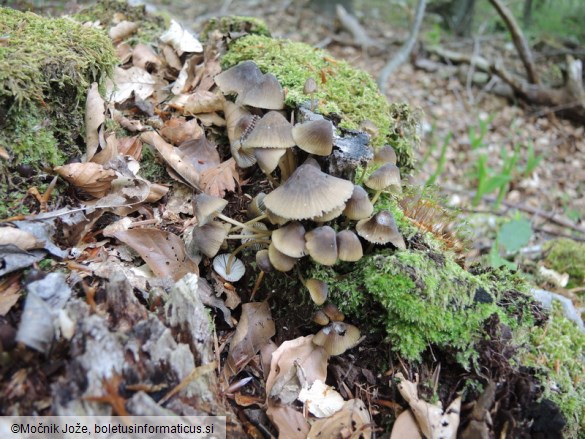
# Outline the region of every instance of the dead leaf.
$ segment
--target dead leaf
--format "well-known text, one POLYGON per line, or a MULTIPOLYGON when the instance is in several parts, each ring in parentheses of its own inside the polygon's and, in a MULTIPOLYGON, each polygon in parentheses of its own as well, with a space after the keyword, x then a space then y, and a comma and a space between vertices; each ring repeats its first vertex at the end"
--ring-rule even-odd
POLYGON ((222 312, 225 322, 231 327, 235 326, 232 321, 231 312, 226 306, 222 300, 216 297, 211 287, 207 281, 203 278, 199 278, 198 287, 197 291, 199 296, 201 300, 205 305, 213 307, 218 309, 222 312))
POLYGON ((419 430, 418 425, 411 410, 409 409, 403 411, 397 418, 393 426, 391 434, 390 439, 423 439, 423 438, 419 430))
POLYGON ((176 109, 184 114, 191 115, 196 115, 202 113, 210 113, 218 111, 223 111, 225 99, 223 95, 203 90, 198 90, 193 93, 187 94, 181 94, 172 99, 169 104, 171 107, 176 109))
POLYGON ((131 230, 121 231, 114 234, 115 237, 129 246, 137 252, 150 268, 157 276, 164 277, 168 276, 175 281, 180 280, 186 273, 199 273, 198 266, 186 255, 183 241, 177 236, 171 233, 155 229, 129 229, 131 230))
POLYGON ((120 62, 120 65, 123 65, 130 61, 130 60, 132 56, 133 49, 132 48, 128 43, 122 42, 116 46, 116 55, 120 62))
POLYGON ((165 44, 161 44, 159 48, 160 49, 167 64, 171 68, 177 72, 181 70, 183 65, 179 57, 173 48, 169 45, 165 44))
POLYGON ((312 424, 310 431, 307 437, 309 439, 332 438, 357 439, 367 439, 371 438, 372 432, 371 421, 369 413, 363 401, 357 399, 353 399, 345 402, 341 410, 327 418, 319 419, 312 424))
POLYGON ((31 233, 11 227, 0 227, 0 245, 12 244, 23 250, 38 249, 44 247, 45 241, 38 239, 31 233))
POLYGON ((191 33, 186 30, 175 20, 171 20, 170 28, 164 34, 160 36, 160 40, 171 45, 176 50, 180 56, 184 52, 202 52, 203 48, 201 44, 191 33))
POLYGON ((210 195, 224 198, 226 191, 234 192, 236 187, 236 182, 239 182, 239 175, 236 169, 236 164, 235 159, 231 158, 213 168, 203 171, 200 176, 200 182, 201 190, 210 195))
POLYGON ((326 381, 328 360, 329 356, 323 348, 312 344, 313 335, 283 342, 279 348, 273 353, 270 365, 270 372, 266 381, 266 391, 268 402, 279 400, 283 403, 290 403, 297 399, 298 395, 304 384, 298 377, 299 373, 307 384, 311 384, 317 380, 326 381))
POLYGON ((137 67, 132 67, 126 70, 116 66, 114 73, 114 80, 107 82, 107 91, 110 101, 116 103, 120 103, 130 98, 132 94, 141 99, 146 99, 154 93, 155 86, 159 85, 157 79, 145 70, 137 67))
POLYGON ((211 113, 201 113, 197 115, 197 119, 200 121, 202 125, 207 127, 211 126, 222 127, 226 126, 226 122, 225 119, 215 112, 211 113))
POLYGON ((124 20, 114 26, 110 28, 109 35, 115 44, 126 38, 137 31, 139 25, 136 23, 124 20))
POLYGON ((99 92, 97 82, 93 82, 88 92, 85 109, 86 154, 85 161, 90 161, 96 152, 99 145, 99 138, 98 131, 100 127, 105 121, 105 103, 99 92))
POLYGON ((230 343, 230 347, 223 371, 224 380, 226 385, 229 383, 230 378, 239 372, 258 352, 261 348, 271 337, 275 335, 275 326, 267 302, 254 302, 242 304, 242 313, 234 335, 230 343))
POLYGON ((5 316, 10 310, 17 302, 21 296, 20 291, 20 282, 21 274, 16 274, 5 278, 0 281, 0 316, 5 316))
POLYGON ((118 141, 114 133, 110 133, 105 140, 105 146, 100 152, 96 154, 92 157, 91 161, 95 163, 104 164, 115 158, 118 154, 118 141))
POLYGON ((54 171, 75 187, 95 198, 101 198, 109 191, 112 181, 117 178, 114 170, 107 170, 100 164, 89 162, 86 163, 74 163, 54 168, 54 171))
POLYGON ((130 119, 123 115, 120 111, 113 109, 110 110, 113 120, 120 124, 122 127, 131 132, 140 132, 144 131, 148 128, 139 121, 130 119))
POLYGON ((123 155, 127 155, 132 157, 136 160, 140 161, 141 157, 142 146, 142 142, 140 141, 139 136, 134 136, 132 137, 123 137, 118 139, 118 150, 119 154, 123 155))
POLYGON ((182 178, 187 183, 194 188, 199 189, 199 173, 190 162, 185 160, 184 156, 179 149, 168 143, 157 133, 153 131, 146 132, 141 135, 141 140, 146 143, 153 145, 162 157, 182 178))
POLYGON ((290 406, 286 405, 270 405, 267 410, 266 413, 270 420, 277 428, 279 432, 279 439, 305 439, 309 432, 309 425, 303 415, 290 406))
POLYGON ((192 119, 188 121, 183 117, 176 117, 165 121, 164 125, 159 132, 164 139, 174 145, 180 145, 189 140, 192 140, 200 138, 204 135, 202 128, 198 124, 196 119, 192 119))
POLYGON ((143 69, 150 73, 158 71, 162 64, 161 60, 151 47, 142 43, 138 43, 134 48, 132 54, 132 62, 135 67, 138 67, 143 69))

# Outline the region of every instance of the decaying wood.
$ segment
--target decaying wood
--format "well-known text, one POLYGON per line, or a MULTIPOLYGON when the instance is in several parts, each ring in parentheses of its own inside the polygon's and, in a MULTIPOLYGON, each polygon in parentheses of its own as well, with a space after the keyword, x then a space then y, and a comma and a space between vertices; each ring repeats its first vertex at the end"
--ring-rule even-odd
POLYGON ((378 78, 377 82, 381 92, 384 93, 386 84, 388 79, 394 71, 397 68, 407 60, 415 45, 423 19, 426 6, 426 0, 418 0, 416 11, 415 19, 409 35, 406 41, 402 46, 397 53, 385 66, 382 70, 378 78))

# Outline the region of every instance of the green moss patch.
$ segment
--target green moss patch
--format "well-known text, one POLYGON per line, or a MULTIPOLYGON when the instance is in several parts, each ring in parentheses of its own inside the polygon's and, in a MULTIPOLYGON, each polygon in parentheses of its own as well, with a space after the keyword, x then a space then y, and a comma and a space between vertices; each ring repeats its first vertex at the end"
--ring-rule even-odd
POLYGON ((543 386, 543 397, 552 400, 558 405, 565 416, 567 422, 566 431, 566 437, 575 438, 585 438, 585 335, 574 323, 563 316, 561 304, 555 302, 553 310, 547 323, 542 327, 534 327, 525 333, 525 341, 520 358, 523 365, 534 368, 543 386))
POLYGON ((264 21, 255 17, 243 16, 226 16, 228 17, 211 18, 205 25, 200 35, 200 40, 205 41, 208 39, 209 33, 216 30, 223 34, 234 33, 241 33, 254 34, 268 37, 272 36, 264 21))
POLYGON ((585 244, 565 238, 549 241, 542 247, 545 255, 545 264, 549 267, 560 273, 565 273, 569 274, 569 281, 568 288, 582 286, 585 282, 585 244))
POLYGON ((295 107, 310 100, 310 96, 304 94, 303 89, 306 80, 311 77, 317 81, 318 90, 312 99, 318 99, 317 111, 325 115, 341 117, 340 127, 351 129, 358 129, 361 122, 370 120, 379 128, 379 135, 372 140, 373 147, 389 144, 395 148, 399 159, 398 164, 405 173, 413 169, 413 158, 412 147, 416 140, 415 131, 416 121, 407 106, 392 104, 379 92, 376 83, 368 73, 352 67, 346 62, 334 59, 324 51, 315 49, 305 44, 258 35, 250 35, 239 39, 230 45, 228 53, 222 58, 222 68, 228 68, 244 60, 254 60, 262 71, 274 74, 286 90, 286 104, 295 107))

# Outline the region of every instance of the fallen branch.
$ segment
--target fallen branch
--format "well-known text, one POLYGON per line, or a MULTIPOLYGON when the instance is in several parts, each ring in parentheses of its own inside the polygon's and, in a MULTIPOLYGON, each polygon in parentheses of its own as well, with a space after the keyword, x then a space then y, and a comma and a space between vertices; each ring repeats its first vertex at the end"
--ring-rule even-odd
POLYGON ((362 48, 362 50, 366 50, 371 47, 375 47, 379 48, 380 44, 371 38, 362 27, 358 20, 349 13, 341 4, 336 4, 336 14, 341 26, 351 34, 354 40, 354 44, 362 48))
POLYGON ((391 58, 382 70, 377 80, 377 82, 381 92, 384 93, 387 81, 396 68, 397 68, 407 60, 415 45, 425 12, 426 6, 426 0, 418 0, 415 18, 410 34, 406 41, 393 58, 391 58))

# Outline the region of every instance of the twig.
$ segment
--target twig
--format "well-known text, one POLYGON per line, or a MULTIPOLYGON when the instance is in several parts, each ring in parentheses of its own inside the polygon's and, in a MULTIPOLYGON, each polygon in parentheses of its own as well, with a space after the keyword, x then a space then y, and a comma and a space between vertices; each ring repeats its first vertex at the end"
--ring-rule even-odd
POLYGON ((512 37, 513 41, 526 70, 529 83, 534 84, 539 84, 534 64, 533 56, 526 40, 513 15, 509 9, 498 0, 489 0, 504 21, 512 37))
POLYGON ((418 0, 416 11, 415 19, 409 35, 406 41, 393 58, 391 58, 382 70, 377 80, 377 82, 381 92, 384 93, 385 91, 387 80, 396 69, 407 60, 415 45, 425 12, 426 6, 426 0, 418 0))
POLYGON ((380 45, 371 38, 370 38, 357 19, 350 14, 342 5, 338 4, 336 6, 336 14, 343 28, 350 32, 354 39, 355 43, 359 45, 364 50, 366 50, 370 47, 376 47, 380 45))

